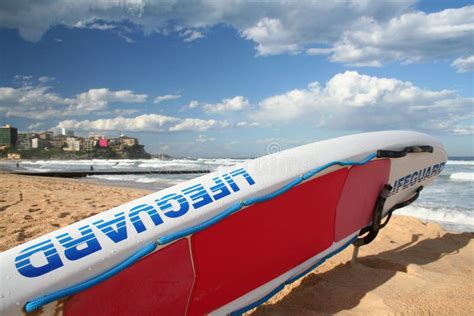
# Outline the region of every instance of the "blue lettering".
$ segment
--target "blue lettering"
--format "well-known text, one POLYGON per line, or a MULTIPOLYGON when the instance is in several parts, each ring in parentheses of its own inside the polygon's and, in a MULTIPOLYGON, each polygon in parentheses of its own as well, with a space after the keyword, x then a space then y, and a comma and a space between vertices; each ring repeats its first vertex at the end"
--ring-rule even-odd
MULTIPOLYGON (((144 212, 151 219, 155 226, 162 224, 163 220, 157 210, 158 208, 166 217, 175 218, 185 215, 189 210, 190 206, 189 198, 192 202, 192 206, 196 209, 223 198, 240 189, 234 179, 241 175, 250 186, 255 184, 254 180, 245 169, 241 168, 212 179, 214 184, 206 189, 202 184, 197 184, 182 190, 182 194, 174 193, 166 195, 156 200, 157 208, 148 204, 141 204, 129 209, 128 216, 137 233, 141 233, 147 230, 142 217, 144 212)), ((99 219, 90 224, 80 227, 76 233, 78 237, 72 237, 69 232, 55 236, 59 243, 64 249, 64 257, 70 260, 77 260, 103 249, 92 229, 92 225, 116 244, 128 238, 126 218, 125 212, 114 213, 113 218, 107 220, 99 219)), ((22 250, 15 259, 15 265, 19 273, 26 277, 37 277, 59 268, 64 264, 52 240, 49 239, 22 250)), ((395 182, 397 191, 401 184, 403 178, 395 182)), ((442 168, 443 164, 437 169, 438 173, 442 168)))
POLYGON ((194 208, 197 209, 210 203, 213 201, 209 194, 207 192, 205 188, 200 184, 197 184, 182 190, 184 194, 189 196, 193 202, 194 200, 195 202, 193 205, 194 208))
POLYGON ((37 277, 47 273, 63 266, 63 263, 52 241, 49 239, 39 243, 30 247, 23 249, 15 259, 15 264, 17 271, 21 274, 26 277, 37 277), (39 266, 34 266, 31 261, 31 256, 40 252, 42 256, 46 259, 47 263, 43 265, 39 266))
POLYGON ((404 179, 403 185, 403 189, 409 188, 408 187, 410 180, 411 175, 407 175, 404 179))
POLYGON ((444 162, 439 165, 438 174, 440 174, 444 168, 445 167, 445 163, 444 162))
POLYGON ((226 182, 227 182, 234 192, 238 192, 240 189, 232 178, 229 174, 224 174, 223 177, 226 182))
POLYGON ((393 195, 397 193, 401 187, 403 191, 404 190, 411 186, 415 185, 417 182, 421 182, 430 177, 432 177, 440 174, 444 167, 446 163, 444 162, 439 164, 435 164, 418 171, 416 171, 411 174, 405 176, 395 181, 392 187, 392 190, 389 195, 393 195))
POLYGON ((418 182, 422 182, 426 173, 426 168, 424 168, 422 173, 420 170, 420 176, 419 174, 418 182))
POLYGON ((187 213, 189 209, 189 204, 184 196, 177 194, 173 193, 165 196, 158 200, 156 200, 157 204, 160 209, 164 214, 166 216, 170 218, 174 218, 179 217, 187 213), (170 202, 174 200, 179 204, 179 209, 175 210, 174 211, 173 206, 170 202))
POLYGON ((247 172, 245 169, 241 168, 236 170, 235 170, 229 173, 234 177, 234 178, 239 175, 242 175, 247 181, 249 185, 251 185, 255 184, 255 182, 252 178, 247 172))
POLYGON ((432 176, 436 176, 438 171, 439 165, 437 164, 433 166, 432 171, 432 176))
POLYGON ((102 249, 92 230, 89 225, 85 225, 87 226, 80 227, 79 230, 81 237, 74 239, 67 233, 62 234, 56 237, 60 243, 65 249, 64 253, 67 259, 72 260, 77 260, 90 254, 102 249))
POLYGON ((146 230, 146 228, 141 218, 140 217, 140 213, 143 212, 149 215, 153 222, 156 227, 164 222, 154 207, 150 205, 146 204, 142 204, 132 208, 129 213, 129 217, 137 232, 138 233, 140 233, 146 230))
POLYGON ((431 172, 432 168, 431 166, 429 167, 428 167, 424 178, 427 178, 431 176, 431 172))
POLYGON ((216 177, 217 178, 213 178, 213 181, 217 184, 211 187, 210 188, 211 192, 216 194, 213 195, 214 200, 218 200, 232 193, 230 191, 220 178, 216 177))
POLYGON ((403 177, 399 179, 396 187, 396 192, 398 192, 399 188, 401 188, 403 184, 404 178, 406 177, 403 177))
POLYGON ((93 223, 95 226, 114 242, 117 243, 127 238, 127 232, 124 212, 120 212, 115 214, 115 218, 111 220, 106 222, 103 219, 93 223), (113 225, 116 225, 114 229, 113 225))
POLYGON ((417 180, 418 172, 417 170, 416 172, 414 172, 411 176, 410 186, 415 184, 417 180))

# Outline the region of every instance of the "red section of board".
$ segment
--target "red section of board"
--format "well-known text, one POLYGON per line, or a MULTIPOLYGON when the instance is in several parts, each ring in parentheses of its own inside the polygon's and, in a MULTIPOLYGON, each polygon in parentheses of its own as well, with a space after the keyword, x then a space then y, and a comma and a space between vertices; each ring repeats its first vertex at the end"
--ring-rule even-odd
POLYGON ((191 236, 191 242, 196 274, 196 280, 187 315, 204 315, 271 280, 327 248, 333 243, 335 214, 336 207, 347 173, 347 167, 339 170, 301 184, 282 195, 269 201, 251 206, 229 217, 218 224, 191 236))
POLYGON ((148 256, 133 265, 112 278, 105 281, 85 291, 78 293, 65 301, 64 311, 65 315, 184 315, 192 288, 194 279, 194 274, 189 249, 189 239, 183 239, 148 256))
POLYGON ((338 241, 359 229, 364 227, 372 221, 374 207, 377 198, 384 185, 388 183, 390 168, 390 159, 384 160, 376 160, 362 166, 351 167, 345 183, 337 209, 336 216, 335 241, 338 241))

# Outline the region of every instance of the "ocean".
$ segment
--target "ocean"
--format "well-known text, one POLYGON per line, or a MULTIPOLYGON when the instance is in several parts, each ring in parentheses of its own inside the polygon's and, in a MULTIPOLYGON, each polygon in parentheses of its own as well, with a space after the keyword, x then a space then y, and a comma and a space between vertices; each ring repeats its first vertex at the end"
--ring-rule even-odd
MULTIPOLYGON (((452 231, 474 232, 474 157, 460 157, 458 158, 450 158, 443 172, 433 184, 423 190, 418 200, 410 206, 398 210, 394 213, 416 217, 426 222, 432 221, 440 223, 445 229, 452 231)), ((245 159, 183 159, 161 160, 157 159, 141 160, 96 160, 61 161, 55 160, 21 161, 20 168, 24 170, 40 172, 57 170, 64 171, 78 171, 90 170, 91 165, 95 171, 108 170, 208 170, 213 171, 245 161, 245 159)), ((185 174, 165 175, 152 174, 148 175, 97 175, 87 177, 82 181, 147 189, 157 191, 196 177, 203 174, 185 174)), ((3 161, 0 165, 1 169, 16 169, 16 163, 3 161)))

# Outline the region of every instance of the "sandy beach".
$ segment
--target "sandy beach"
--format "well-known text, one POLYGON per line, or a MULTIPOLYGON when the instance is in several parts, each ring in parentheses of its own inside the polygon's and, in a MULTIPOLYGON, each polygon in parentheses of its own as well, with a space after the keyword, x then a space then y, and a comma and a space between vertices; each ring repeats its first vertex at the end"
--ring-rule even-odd
POLYGON ((50 232, 129 201, 151 193, 148 191, 120 187, 110 187, 86 183, 73 179, 62 179, 28 176, 22 176, 0 173, 0 252, 50 232))
MULTIPOLYGON (((390 223, 380 234, 374 242, 360 249, 359 258, 355 264, 350 262, 353 249, 352 245, 300 280, 288 286, 262 306, 248 313, 252 315, 308 315, 343 314, 409 314, 465 315, 474 314, 474 233, 452 233, 444 231, 438 224, 422 222, 411 217, 395 216, 390 223)), ((97 213, 150 193, 149 191, 85 183, 79 180, 69 180, 0 174, 0 252, 97 213)))

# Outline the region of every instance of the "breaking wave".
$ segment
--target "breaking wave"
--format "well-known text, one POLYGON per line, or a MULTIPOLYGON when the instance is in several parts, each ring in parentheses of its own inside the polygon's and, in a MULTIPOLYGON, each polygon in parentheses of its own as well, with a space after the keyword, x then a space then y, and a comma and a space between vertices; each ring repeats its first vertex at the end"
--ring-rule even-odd
POLYGON ((466 181, 470 181, 470 182, 474 181, 474 173, 470 172, 457 172, 451 174, 450 177, 451 180, 466 181))
POLYGON ((393 214, 401 215, 405 215, 415 217, 425 221, 432 221, 437 222, 445 226, 451 227, 461 231, 474 231, 474 218, 470 214, 471 212, 449 208, 433 208, 411 205, 404 208, 398 210, 393 214))
POLYGON ((474 161, 470 160, 448 160, 447 165, 474 165, 474 161))

